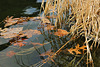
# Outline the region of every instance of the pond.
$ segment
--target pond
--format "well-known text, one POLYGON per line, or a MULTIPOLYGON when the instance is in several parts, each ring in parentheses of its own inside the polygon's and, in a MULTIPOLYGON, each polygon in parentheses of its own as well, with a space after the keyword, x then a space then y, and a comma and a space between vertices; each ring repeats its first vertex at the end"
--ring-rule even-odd
MULTIPOLYGON (((54 27, 53 30, 48 30, 52 28, 49 27, 52 27, 49 23, 45 25, 41 25, 41 20, 37 20, 41 18, 39 17, 36 18, 37 15, 38 17, 40 10, 40 8, 42 0, 5 0, 1 0, 0 3, 0 22, 1 22, 0 26, 1 28, 5 28, 4 23, 2 22, 7 16, 12 17, 10 16, 14 16, 14 18, 26 19, 26 20, 22 22, 24 23, 20 23, 8 26, 7 27, 10 31, 6 30, 9 32, 5 33, 8 35, 0 36, 0 67, 42 67, 76 67, 73 65, 78 64, 77 62, 83 57, 83 55, 77 56, 71 54, 67 51, 64 48, 63 51, 56 56, 52 59, 49 59, 50 61, 48 61, 48 57, 49 55, 49 57, 55 53, 61 46, 67 42, 70 38, 67 36, 60 37, 55 35, 54 34, 56 30, 55 31, 54 27), (17 32, 19 33, 18 29, 19 30, 20 28, 21 32, 18 37, 12 37, 14 36, 10 33, 12 32, 17 32), (32 17, 28 19, 27 17, 32 17), (23 32, 24 34, 24 35, 22 34, 23 32), (47 61, 49 62, 45 63, 47 61), (35 17, 35 21, 34 19, 35 17)), ((66 46, 64 47, 70 48, 74 45, 78 44, 79 43, 80 45, 83 44, 84 40, 84 37, 75 40, 71 42, 66 46)), ((100 63, 99 58, 100 60, 99 54, 100 50, 97 51, 97 52, 93 54, 95 67, 99 67, 100 63)), ((79 64, 78 67, 86 67, 86 60, 83 59, 79 64)), ((4 33, 0 31, 0 33, 4 34, 4 33)), ((68 28, 63 28, 66 29, 68 28)), ((43 0, 45 1, 47 0, 43 0)))

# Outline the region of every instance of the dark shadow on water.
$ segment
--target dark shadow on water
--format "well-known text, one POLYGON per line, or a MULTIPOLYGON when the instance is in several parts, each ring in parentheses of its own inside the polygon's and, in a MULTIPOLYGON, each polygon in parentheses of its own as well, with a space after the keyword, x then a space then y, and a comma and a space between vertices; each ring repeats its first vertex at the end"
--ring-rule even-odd
POLYGON ((1 45, 0 46, 0 51, 4 50, 5 49, 11 45, 9 42, 1 45))
POLYGON ((23 13, 23 9, 24 9, 29 6, 39 9, 41 4, 42 3, 36 3, 37 0, 1 0, 0 3, 0 21, 1 21, 7 17, 8 16, 20 17, 23 16, 36 16, 39 12, 39 11, 30 15, 22 14, 23 13))

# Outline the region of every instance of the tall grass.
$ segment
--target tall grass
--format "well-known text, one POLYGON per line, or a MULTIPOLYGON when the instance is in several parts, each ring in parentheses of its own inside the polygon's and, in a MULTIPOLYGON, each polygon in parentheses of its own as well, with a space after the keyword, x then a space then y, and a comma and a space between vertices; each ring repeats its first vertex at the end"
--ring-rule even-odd
MULTIPOLYGON (((56 18, 54 22, 55 26, 58 26, 59 25, 61 29, 62 24, 65 23, 63 24, 68 24, 70 28, 70 32, 72 32, 69 34, 73 35, 84 36, 85 38, 85 42, 84 42, 87 47, 87 63, 89 62, 93 62, 93 61, 90 49, 92 49, 92 47, 96 47, 96 46, 98 47, 100 43, 100 0, 47 0, 45 7, 43 7, 44 3, 43 1, 41 6, 41 9, 42 7, 44 11, 43 16, 54 16, 52 17, 56 16, 56 18), (92 40, 93 40, 93 43, 91 44, 88 43, 92 40)), ((86 66, 88 67, 88 65, 86 66)))

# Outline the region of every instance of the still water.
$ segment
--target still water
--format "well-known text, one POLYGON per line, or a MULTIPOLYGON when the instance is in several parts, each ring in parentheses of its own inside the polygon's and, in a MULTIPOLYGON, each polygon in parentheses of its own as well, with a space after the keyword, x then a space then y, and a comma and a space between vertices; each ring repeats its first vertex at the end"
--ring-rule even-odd
MULTIPOLYGON (((9 39, 6 39, 0 37, 0 67, 29 67, 37 63, 42 60, 40 56, 39 55, 39 54, 44 52, 43 48, 42 48, 39 46, 37 46, 37 48, 34 48, 33 45, 26 44, 26 46, 22 48, 18 47, 16 47, 10 44, 9 41, 11 39, 7 38, 9 39), (22 51, 26 51, 25 53, 22 53, 22 55, 16 55, 12 57, 7 57, 7 54, 6 53, 10 51, 18 52, 22 51), (40 53, 34 49, 37 49, 38 48, 41 49, 40 53), (32 50, 27 52, 27 49, 31 49, 32 50), (28 53, 30 54, 27 54, 28 53), (25 54, 27 55, 24 55, 25 54)), ((4 20, 7 16, 22 17, 33 17, 38 16, 40 9, 39 11, 41 4, 42 0, 1 0, 0 3, 0 21, 4 20)), ((39 26, 39 21, 35 22, 37 21, 33 22, 35 21, 28 21, 30 22, 26 25, 15 25, 11 27, 17 27, 21 26, 19 27, 23 26, 24 30, 27 29, 37 29, 38 24, 39 26)), ((45 42, 45 37, 44 39, 43 35, 35 35, 30 38, 31 39, 26 40, 26 42, 30 42, 30 41, 34 42, 38 42, 43 43, 44 40, 45 42), (38 40, 35 39, 38 38, 38 40)), ((50 49, 50 45, 49 47, 47 46, 49 45, 45 46, 47 50, 50 49)), ((0 26, 2 27, 3 25, 2 23, 0 26)), ((47 66, 50 64, 45 65, 47 66)))
MULTIPOLYGON (((66 37, 64 37, 60 38, 51 34, 48 34, 55 31, 45 31, 47 32, 42 32, 42 34, 40 35, 33 35, 31 38, 23 40, 28 43, 24 45, 26 46, 21 47, 15 46, 10 44, 9 41, 12 39, 8 38, 9 39, 1 38, 0 36, 0 67, 38 67, 42 65, 44 63, 40 61, 43 61, 46 57, 47 59, 47 56, 43 57, 45 56, 41 56, 39 55, 51 49, 53 50, 53 52, 57 51, 61 46, 62 45, 66 43, 69 39, 66 37), (31 44, 31 42, 38 43, 46 43, 46 45, 42 46, 35 46, 31 44), (12 54, 16 53, 15 55, 11 57, 7 56, 7 54, 9 51, 13 53, 12 54)), ((1 21, 3 20, 8 16, 21 17, 33 17, 38 16, 40 7, 41 5, 42 0, 1 0, 0 2, 0 22, 1 22, 0 27, 4 26, 3 25, 3 23, 1 21)), ((75 67, 74 66, 77 62, 78 60, 79 62, 80 57, 77 57, 79 59, 73 59, 76 57, 66 52, 65 51, 63 52, 54 59, 55 62, 50 61, 42 66, 43 67, 70 67, 70 62, 71 60, 75 60, 75 62, 73 62, 71 67, 75 67)), ((33 30, 37 30, 38 25, 39 27, 40 21, 29 21, 24 24, 22 25, 12 25, 11 28, 22 27, 23 27, 23 30, 31 29, 33 30)), ((100 54, 100 50, 99 50, 93 54, 95 65, 95 67, 99 67, 100 63, 100 56, 99 58, 100 54)), ((73 44, 77 43, 77 42, 81 44, 83 42, 82 39, 79 39, 75 41, 68 44, 66 47, 72 47, 73 44)), ((84 62, 87 60, 83 60, 79 65, 78 67, 86 67, 86 63, 84 62)))

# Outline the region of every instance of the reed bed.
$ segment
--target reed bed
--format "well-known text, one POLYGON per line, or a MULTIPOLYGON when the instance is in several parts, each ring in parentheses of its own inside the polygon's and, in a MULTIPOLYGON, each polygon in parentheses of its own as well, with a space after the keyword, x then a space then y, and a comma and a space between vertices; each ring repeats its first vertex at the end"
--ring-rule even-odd
MULTIPOLYGON (((54 25, 57 27, 59 25, 61 29, 62 25, 63 24, 68 25, 70 31, 68 32, 72 32, 69 34, 71 35, 75 36, 73 35, 81 36, 85 37, 85 42, 84 42, 87 47, 87 65, 89 62, 93 62, 92 56, 91 53, 91 49, 94 47, 98 47, 100 43, 100 0, 47 0, 45 7, 44 6, 44 0, 43 1, 41 7, 42 10, 43 8, 44 12, 42 16, 44 17, 48 16, 52 16, 52 17, 54 20, 54 25), (92 40, 94 42, 91 44, 88 43, 92 40)), ((88 65, 86 66, 88 67, 88 65)), ((94 66, 93 64, 92 66, 94 66)))

